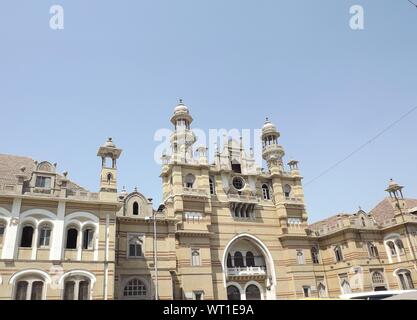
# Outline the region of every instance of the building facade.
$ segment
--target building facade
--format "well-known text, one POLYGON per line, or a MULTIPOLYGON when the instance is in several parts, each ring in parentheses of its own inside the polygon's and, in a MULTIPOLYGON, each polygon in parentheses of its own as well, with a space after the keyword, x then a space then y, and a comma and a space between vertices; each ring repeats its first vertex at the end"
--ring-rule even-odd
POLYGON ((245 152, 242 142, 225 137, 222 148, 216 149, 213 163, 209 161, 206 147, 196 147, 196 137, 192 127, 193 118, 188 108, 180 101, 172 117, 171 153, 164 155, 161 173, 163 204, 154 210, 152 200, 137 192, 117 191, 117 162, 122 152, 110 139, 98 150, 97 156, 101 158, 100 191, 93 194, 69 180, 68 173, 58 174, 55 165, 48 162, 37 162, 25 157, 0 155, 0 299, 87 299, 185 299, 206 300, 297 299, 307 297, 336 297, 343 293, 395 289, 411 289, 417 285, 417 199, 404 199, 401 186, 391 181, 387 190, 388 196, 368 213, 361 210, 353 214, 341 214, 309 225, 298 161, 292 160, 284 164, 285 151, 278 143, 280 134, 275 126, 267 119, 262 129, 263 157, 267 165, 265 169, 257 167, 253 152, 245 152))

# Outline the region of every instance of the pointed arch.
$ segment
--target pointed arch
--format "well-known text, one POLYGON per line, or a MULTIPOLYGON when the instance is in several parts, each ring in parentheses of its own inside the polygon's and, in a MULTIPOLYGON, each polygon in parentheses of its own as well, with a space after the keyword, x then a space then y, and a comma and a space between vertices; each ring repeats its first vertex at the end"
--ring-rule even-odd
POLYGON ((261 251, 265 258, 267 267, 267 272, 269 277, 270 285, 269 283, 270 289, 268 293, 267 291, 266 297, 270 296, 271 298, 275 299, 276 295, 276 273, 275 268, 274 261, 270 252, 266 245, 258 238, 250 234, 246 233, 242 233, 235 236, 231 239, 225 247, 223 253, 221 262, 222 264, 223 278, 223 282, 225 289, 228 284, 226 279, 227 267, 227 254, 234 243, 240 240, 245 239, 249 240, 253 244, 257 246, 261 251))

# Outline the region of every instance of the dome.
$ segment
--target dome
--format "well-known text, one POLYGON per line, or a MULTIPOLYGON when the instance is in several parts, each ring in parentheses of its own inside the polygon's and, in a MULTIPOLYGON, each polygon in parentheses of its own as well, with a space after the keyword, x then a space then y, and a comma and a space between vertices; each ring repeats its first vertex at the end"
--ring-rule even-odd
POLYGON ((263 134, 269 134, 274 133, 278 134, 278 131, 275 125, 267 118, 266 119, 265 123, 262 129, 263 134))
POLYGON ((114 148, 117 146, 113 143, 112 138, 108 138, 107 142, 102 146, 107 147, 114 148))
POLYGON ((189 113, 189 112, 188 108, 184 105, 182 99, 181 100, 180 98, 179 103, 176 107, 175 106, 174 113, 178 113, 182 112, 180 113, 186 112, 184 113, 189 113))
POLYGON ((393 187, 397 187, 399 185, 392 179, 390 179, 389 186, 389 188, 393 187))

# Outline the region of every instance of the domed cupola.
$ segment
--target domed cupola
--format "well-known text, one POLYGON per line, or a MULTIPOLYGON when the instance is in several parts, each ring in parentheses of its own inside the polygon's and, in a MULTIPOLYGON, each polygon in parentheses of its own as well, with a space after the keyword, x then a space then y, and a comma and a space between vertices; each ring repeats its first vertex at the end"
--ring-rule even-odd
POLYGON ((193 120, 193 119, 190 114, 189 109, 185 105, 182 100, 181 98, 178 105, 174 108, 174 114, 171 119, 172 124, 175 126, 175 129, 180 128, 190 129, 190 126, 193 120))

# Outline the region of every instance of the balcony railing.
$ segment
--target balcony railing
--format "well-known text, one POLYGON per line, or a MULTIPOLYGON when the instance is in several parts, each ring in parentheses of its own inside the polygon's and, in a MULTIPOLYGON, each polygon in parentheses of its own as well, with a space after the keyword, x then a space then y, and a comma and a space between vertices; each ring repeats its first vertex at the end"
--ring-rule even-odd
POLYGON ((201 189, 195 188, 184 187, 183 190, 183 194, 186 195, 193 196, 208 197, 208 194, 206 190, 205 189, 201 189))
POLYGON ((266 267, 262 266, 255 266, 251 267, 237 267, 227 268, 227 275, 230 276, 249 276, 262 275, 266 275, 266 267))
POLYGON ((228 194, 228 197, 229 201, 239 202, 250 203, 257 203, 258 201, 258 197, 256 196, 246 195, 232 194, 228 194))

